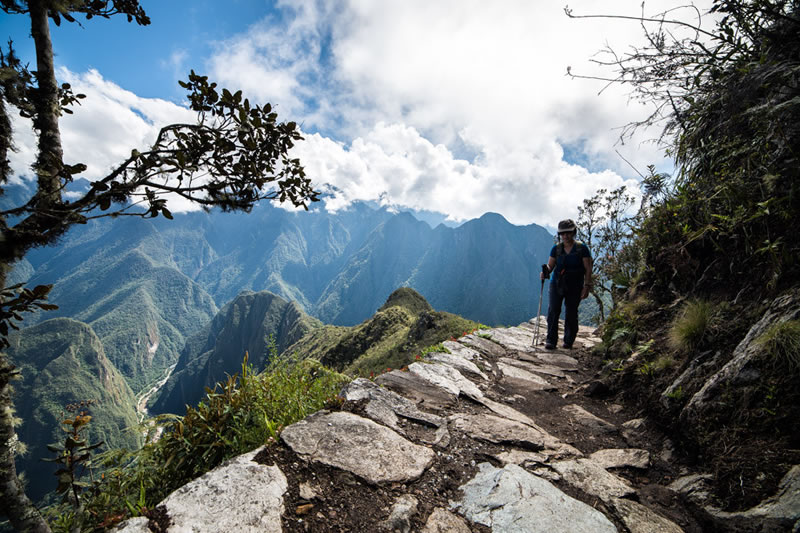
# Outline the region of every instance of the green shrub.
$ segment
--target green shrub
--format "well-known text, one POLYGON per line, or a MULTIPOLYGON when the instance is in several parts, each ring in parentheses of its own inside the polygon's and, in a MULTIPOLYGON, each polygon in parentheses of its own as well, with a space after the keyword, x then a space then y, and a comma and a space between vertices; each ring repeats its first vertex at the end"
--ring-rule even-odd
POLYGON ((702 300, 694 300, 686 303, 683 310, 674 320, 669 332, 669 340, 671 345, 678 350, 692 350, 698 347, 706 340, 712 324, 713 314, 713 307, 709 302, 702 300))
POLYGON ((424 357, 426 355, 430 353, 443 353, 447 354, 452 353, 441 343, 435 345, 429 346, 423 349, 420 355, 424 357))
POLYGON ((315 360, 300 361, 274 357, 271 364, 262 374, 255 374, 245 356, 241 374, 236 374, 207 392, 206 398, 195 407, 188 407, 185 416, 166 415, 158 418, 157 423, 163 432, 158 440, 148 439, 148 444, 136 452, 112 451, 104 459, 105 470, 100 480, 94 482, 83 506, 83 517, 61 515, 53 520, 52 524, 79 524, 84 532, 110 526, 130 516, 144 514, 172 491, 230 458, 276 440, 284 427, 300 420, 335 401, 338 393, 349 378, 328 369, 315 360))
POLYGON ((773 358, 776 364, 782 367, 788 368, 794 371, 800 371, 800 320, 789 320, 772 326, 755 341, 762 345, 766 353, 773 358))

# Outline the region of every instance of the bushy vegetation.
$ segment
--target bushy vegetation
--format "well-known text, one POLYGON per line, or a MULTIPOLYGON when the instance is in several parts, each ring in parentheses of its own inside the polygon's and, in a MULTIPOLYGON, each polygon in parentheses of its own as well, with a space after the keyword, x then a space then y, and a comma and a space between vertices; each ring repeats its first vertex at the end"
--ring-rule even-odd
POLYGON ((79 508, 63 505, 50 510, 53 531, 93 531, 99 527, 108 527, 130 516, 148 513, 172 491, 230 458, 275 441, 283 428, 330 404, 335 404, 338 392, 349 378, 329 370, 314 360, 300 361, 275 357, 272 365, 260 374, 255 374, 246 358, 242 365, 242 371, 208 392, 204 401, 195 407, 189 407, 183 417, 161 416, 149 430, 149 443, 135 453, 118 450, 106 453, 95 462, 103 473, 96 473, 89 489, 81 495, 79 508))
POLYGON ((759 337, 758 342, 762 344, 767 355, 772 359, 774 364, 779 367, 800 375, 800 320, 789 320, 771 326, 763 335, 759 337))
MULTIPOLYGON (((800 217, 800 168, 797 164, 797 148, 800 144, 800 3, 795 0, 715 0, 711 7, 715 24, 675 22, 673 12, 639 18, 646 43, 621 53, 608 49, 594 60, 614 71, 607 81, 631 86, 632 97, 651 105, 652 115, 625 128, 623 137, 640 126, 664 125, 661 141, 676 163, 677 173, 671 177, 651 167, 643 178, 643 198, 622 247, 600 271, 607 289, 620 290, 604 326, 603 345, 596 353, 610 363, 609 379, 660 422, 717 479, 717 495, 728 509, 745 509, 774 491, 787 465, 798 463, 796 421, 800 407, 795 383, 800 349, 800 328, 795 320, 771 327, 760 339, 766 357, 751 369, 750 383, 727 385, 700 414, 680 410, 708 379, 728 362, 749 329, 776 298, 785 293, 795 294, 800 272, 800 236, 791 223, 800 217), (639 348, 645 339, 655 339, 652 349, 643 354, 639 348), (648 299, 650 306, 636 308, 635 299, 648 299)), ((584 224, 598 220, 611 193, 601 191, 581 207, 584 224)), ((574 18, 588 16, 567 11, 574 18)))

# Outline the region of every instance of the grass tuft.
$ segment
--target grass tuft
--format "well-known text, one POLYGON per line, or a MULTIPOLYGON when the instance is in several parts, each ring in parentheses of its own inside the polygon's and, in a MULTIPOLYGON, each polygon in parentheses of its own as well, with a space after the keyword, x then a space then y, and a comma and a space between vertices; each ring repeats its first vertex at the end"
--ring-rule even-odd
POLYGON ((696 300, 687 302, 682 313, 674 320, 669 332, 669 341, 672 347, 681 351, 689 351, 698 348, 706 339, 712 324, 714 310, 712 304, 703 300, 696 300))
POLYGON ((776 364, 782 367, 791 369, 796 372, 800 372, 800 320, 789 320, 772 326, 755 341, 763 346, 767 354, 773 358, 776 364))

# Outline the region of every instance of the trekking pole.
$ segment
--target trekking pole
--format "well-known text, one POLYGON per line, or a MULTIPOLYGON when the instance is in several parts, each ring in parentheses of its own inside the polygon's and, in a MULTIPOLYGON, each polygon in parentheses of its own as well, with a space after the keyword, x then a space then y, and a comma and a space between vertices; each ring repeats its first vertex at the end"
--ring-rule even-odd
POLYGON ((549 278, 549 271, 547 265, 543 263, 542 268, 542 273, 544 274, 544 278, 541 281, 540 296, 537 314, 536 321, 535 333, 533 343, 534 348, 538 343, 539 329, 541 310, 543 295, 543 290, 546 277, 549 278))

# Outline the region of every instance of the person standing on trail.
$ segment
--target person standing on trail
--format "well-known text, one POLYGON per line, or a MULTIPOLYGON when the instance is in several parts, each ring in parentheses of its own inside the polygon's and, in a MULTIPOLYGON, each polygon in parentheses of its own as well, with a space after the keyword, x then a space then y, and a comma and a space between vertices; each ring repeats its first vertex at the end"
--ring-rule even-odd
POLYGON ((558 339, 558 326, 563 302, 566 308, 563 347, 568 349, 572 347, 578 331, 578 308, 581 301, 588 297, 591 286, 592 258, 587 245, 575 240, 577 229, 574 221, 569 218, 558 223, 558 242, 551 250, 548 264, 542 266, 540 277, 543 281, 553 273, 549 291, 549 307, 547 317, 547 335, 545 348, 549 350, 555 349, 558 339))

